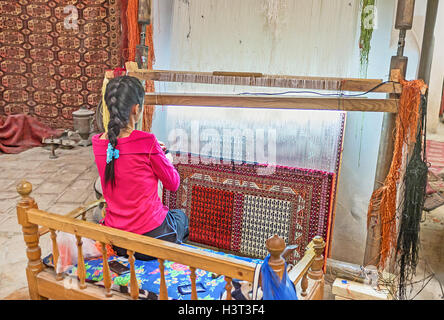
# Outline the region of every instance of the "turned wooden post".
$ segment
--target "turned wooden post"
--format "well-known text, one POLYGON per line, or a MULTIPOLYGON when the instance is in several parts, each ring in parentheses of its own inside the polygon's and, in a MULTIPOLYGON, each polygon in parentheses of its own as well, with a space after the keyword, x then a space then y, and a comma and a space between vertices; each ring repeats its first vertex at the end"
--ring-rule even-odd
POLYGON ((283 239, 277 235, 275 235, 266 240, 266 248, 270 254, 269 265, 279 277, 281 281, 285 271, 285 261, 282 256, 282 254, 285 249, 286 245, 284 239, 283 239))
POLYGON ((77 242, 78 255, 77 268, 77 275, 79 279, 79 288, 84 290, 87 286, 85 282, 86 276, 86 270, 84 262, 83 251, 82 247, 83 243, 82 238, 81 236, 75 235, 77 242))
POLYGON ((56 273, 56 280, 59 281, 64 279, 63 272, 58 273, 58 265, 59 253, 57 241, 57 235, 55 230, 54 229, 50 229, 50 236, 52 241, 53 255, 53 261, 54 269, 56 273))
POLYGON ((316 280, 320 280, 323 278, 324 274, 323 270, 324 266, 324 254, 323 256, 325 246, 325 242, 322 237, 318 236, 316 236, 312 239, 314 244, 313 248, 315 252, 315 257, 309 270, 308 271, 308 277, 311 279, 316 280))
POLYGON ((111 281, 110 270, 108 260, 108 255, 106 245, 104 242, 101 242, 101 247, 103 262, 103 281, 105 288, 105 295, 106 297, 110 297, 112 296, 111 287, 111 281))
POLYGON ((127 250, 129 265, 130 263, 130 292, 132 299, 137 300, 139 297, 139 290, 138 283, 135 270, 135 261, 134 252, 135 251, 127 250))
POLYGON ((191 296, 191 300, 198 300, 196 285, 196 268, 192 267, 190 267, 190 277, 192 289, 191 296))
POLYGON ((232 279, 229 277, 225 276, 226 285, 225 287, 227 295, 226 296, 226 300, 232 300, 232 294, 231 292, 233 287, 232 284, 232 279))
POLYGON ((301 292, 301 296, 305 297, 306 295, 307 297, 308 282, 307 273, 304 273, 303 277, 301 281, 301 287, 302 291, 301 292))
POLYGON ((161 276, 160 281, 160 285, 159 300, 168 300, 168 294, 165 277, 164 262, 164 260, 162 259, 158 259, 159 264, 160 276, 161 276))
POLYGON ((37 284, 37 279, 36 277, 39 272, 43 270, 43 264, 41 258, 41 249, 39 246, 39 240, 38 225, 29 222, 27 210, 33 208, 39 208, 33 198, 29 197, 32 191, 32 184, 24 180, 23 179, 16 187, 17 192, 22 196, 17 205, 17 213, 18 223, 22 225, 22 230, 27 248, 26 252, 28 260, 26 271, 26 273, 30 298, 34 300, 42 300, 46 298, 39 295, 37 284))

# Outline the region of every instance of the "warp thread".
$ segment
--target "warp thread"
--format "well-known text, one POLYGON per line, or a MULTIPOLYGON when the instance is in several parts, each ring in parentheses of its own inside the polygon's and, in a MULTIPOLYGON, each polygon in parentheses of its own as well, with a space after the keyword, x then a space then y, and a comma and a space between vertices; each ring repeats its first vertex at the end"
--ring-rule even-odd
POLYGON ((421 88, 426 84, 421 80, 406 81, 401 79, 402 91, 399 102, 395 128, 396 132, 394 146, 394 153, 389 172, 382 186, 373 192, 369 205, 367 219, 367 226, 370 226, 370 220, 373 216, 378 215, 381 227, 381 236, 380 259, 377 266, 384 269, 387 258, 390 256, 391 249, 396 246, 396 223, 397 201, 397 185, 400 179, 401 175, 400 169, 403 162, 403 149, 404 145, 413 143, 416 139, 417 127, 419 116, 419 106, 421 99, 421 88))

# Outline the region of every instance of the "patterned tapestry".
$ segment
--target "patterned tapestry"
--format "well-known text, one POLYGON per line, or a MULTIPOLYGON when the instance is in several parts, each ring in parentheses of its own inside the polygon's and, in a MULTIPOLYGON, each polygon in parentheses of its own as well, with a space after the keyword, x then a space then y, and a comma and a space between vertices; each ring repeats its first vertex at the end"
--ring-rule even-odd
POLYGON ((268 254, 264 242, 271 236, 277 234, 285 239, 287 245, 298 245, 289 260, 295 263, 303 256, 305 248, 315 235, 321 235, 328 243, 332 208, 334 173, 315 170, 276 166, 274 172, 266 175, 259 175, 257 169, 264 166, 259 164, 227 162, 212 163, 215 159, 188 154, 188 159, 184 162, 184 155, 176 154, 173 160, 181 178, 181 183, 176 193, 164 189, 163 202, 171 209, 176 208, 184 210, 189 217, 190 241, 261 259, 268 254))
POLYGON ((0 115, 23 113, 29 114, 53 128, 72 128, 72 112, 77 110, 81 105, 94 110, 99 103, 102 84, 105 70, 120 67, 122 63, 120 49, 119 0, 26 0, 8 1, 1 0, 0 8, 0 115))

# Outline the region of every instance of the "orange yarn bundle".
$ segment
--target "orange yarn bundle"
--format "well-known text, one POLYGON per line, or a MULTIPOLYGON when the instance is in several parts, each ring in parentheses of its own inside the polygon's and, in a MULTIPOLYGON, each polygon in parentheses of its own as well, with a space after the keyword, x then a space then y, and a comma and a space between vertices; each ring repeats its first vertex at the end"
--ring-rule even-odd
POLYGON ((135 61, 136 51, 136 47, 140 41, 140 30, 138 22, 138 12, 139 0, 129 0, 127 8, 128 35, 128 61, 135 61))
MULTIPOLYGON (((136 55, 136 47, 140 42, 140 28, 138 22, 138 14, 139 0, 129 0, 127 10, 128 32, 128 61, 135 61, 136 55)), ((148 69, 152 70, 155 58, 153 40, 153 29, 152 24, 146 25, 146 38, 145 43, 148 47, 148 58, 147 56, 148 69)), ((151 106, 145 105, 144 108, 142 126, 142 130, 147 132, 151 131, 151 127, 155 108, 155 106, 151 106)), ((154 92, 154 81, 146 81, 146 92, 154 92)))
MULTIPOLYGON (((146 25, 146 38, 145 43, 148 47, 148 69, 152 71, 155 58, 153 39, 153 29, 152 24, 146 25)), ((155 108, 155 106, 151 105, 145 105, 144 108, 142 130, 147 132, 151 131, 152 122, 155 108)), ((155 92, 154 81, 146 81, 146 92, 155 92)))
POLYGON ((402 87, 402 93, 399 101, 397 118, 396 119, 396 133, 393 157, 389 172, 384 182, 383 186, 373 192, 368 209, 368 214, 367 225, 369 225, 371 216, 376 213, 379 213, 381 228, 381 243, 379 267, 384 268, 386 261, 390 254, 390 250, 396 246, 396 220, 397 198, 397 185, 401 175, 400 169, 403 162, 403 145, 415 143, 419 116, 419 108, 421 96, 421 89, 426 84, 421 80, 416 80, 410 81, 400 80, 402 87))
MULTIPOLYGON (((116 254, 111 245, 110 244, 106 244, 106 249, 107 255, 108 257, 116 255, 116 254)), ((102 252, 102 246, 101 242, 97 241, 96 240, 95 245, 96 249, 100 252, 102 252)))

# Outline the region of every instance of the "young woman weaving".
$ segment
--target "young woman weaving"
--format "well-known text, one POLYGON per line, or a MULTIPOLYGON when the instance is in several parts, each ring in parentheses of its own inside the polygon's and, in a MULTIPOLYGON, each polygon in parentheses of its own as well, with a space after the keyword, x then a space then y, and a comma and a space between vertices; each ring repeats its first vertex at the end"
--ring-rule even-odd
MULTIPOLYGON (((92 139, 93 150, 103 190, 103 195, 107 204, 106 213, 103 224, 107 226, 180 244, 188 235, 188 218, 182 210, 169 210, 162 202, 158 195, 158 179, 162 182, 164 188, 173 191, 178 189, 180 182, 180 178, 177 171, 164 154, 164 150, 153 134, 141 131, 135 129, 135 125, 143 113, 144 88, 137 78, 126 76, 111 79, 106 88, 105 99, 110 115, 107 133, 95 135, 92 139)), ((135 258, 141 260, 149 260, 154 258, 136 252, 135 258)), ((113 247, 118 255, 126 256, 126 249, 113 247)))

